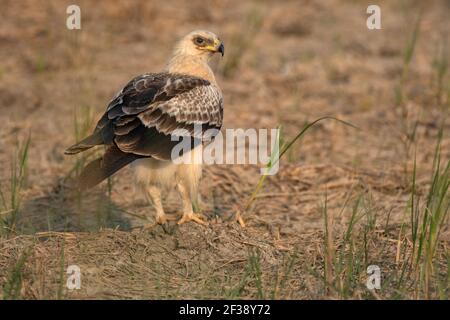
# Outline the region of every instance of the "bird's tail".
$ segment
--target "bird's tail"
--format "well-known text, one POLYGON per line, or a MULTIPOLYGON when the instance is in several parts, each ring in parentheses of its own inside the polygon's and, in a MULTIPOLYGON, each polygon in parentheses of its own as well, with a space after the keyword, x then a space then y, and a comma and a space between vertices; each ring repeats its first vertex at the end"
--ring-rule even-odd
POLYGON ((98 145, 104 144, 104 141, 102 136, 100 132, 94 132, 94 133, 86 138, 65 150, 65 154, 68 155, 73 155, 91 148, 98 145))
POLYGON ((84 168, 78 179, 78 189, 85 190, 91 188, 98 184, 125 166, 129 164, 141 156, 123 152, 115 146, 112 146, 107 149, 105 153, 102 157, 92 161, 84 168))

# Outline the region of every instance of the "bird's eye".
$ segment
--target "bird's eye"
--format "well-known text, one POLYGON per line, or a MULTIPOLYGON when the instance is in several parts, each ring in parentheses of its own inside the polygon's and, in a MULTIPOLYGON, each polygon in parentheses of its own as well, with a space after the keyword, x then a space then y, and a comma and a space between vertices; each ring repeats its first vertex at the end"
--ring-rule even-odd
POLYGON ((204 39, 200 37, 196 37, 195 39, 195 43, 200 45, 204 43, 204 39))

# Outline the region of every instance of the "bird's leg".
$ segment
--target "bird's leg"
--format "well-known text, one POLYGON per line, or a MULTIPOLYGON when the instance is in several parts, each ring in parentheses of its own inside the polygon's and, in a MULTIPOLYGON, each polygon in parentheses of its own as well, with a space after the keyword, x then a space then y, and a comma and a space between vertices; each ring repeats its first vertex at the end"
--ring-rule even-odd
POLYGON ((158 187, 154 186, 149 186, 147 189, 146 196, 147 194, 147 199, 152 203, 156 211, 156 223, 159 224, 165 224, 167 221, 172 219, 168 218, 164 211, 162 204, 161 197, 161 191, 158 187))
POLYGON ((192 199, 191 195, 188 188, 187 188, 181 183, 177 183, 177 187, 181 195, 183 202, 183 216, 178 222, 179 225, 189 221, 193 221, 203 225, 207 225, 207 222, 203 220, 199 214, 195 214, 193 210, 192 199))

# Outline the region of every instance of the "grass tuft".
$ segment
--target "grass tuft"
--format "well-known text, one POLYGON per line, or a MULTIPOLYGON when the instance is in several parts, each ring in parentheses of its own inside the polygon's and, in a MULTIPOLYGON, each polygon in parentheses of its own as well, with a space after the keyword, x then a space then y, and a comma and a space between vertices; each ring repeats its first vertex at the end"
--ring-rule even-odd
MULTIPOLYGON (((280 160, 285 153, 301 138, 302 138, 305 133, 315 125, 320 122, 326 120, 333 120, 354 128, 358 128, 352 124, 342 120, 329 116, 324 116, 304 125, 303 129, 291 140, 289 142, 285 142, 280 148, 277 142, 273 149, 270 160, 265 170, 265 174, 262 175, 257 184, 254 190, 245 204, 242 211, 244 213, 248 212, 251 206, 254 202, 262 187, 269 173, 272 169, 280 160)), ((280 136, 279 135, 280 130, 278 130, 278 136, 276 137, 276 141, 279 141, 280 136)))
POLYGON ((6 192, 0 184, 0 203, 2 210, 0 213, 0 234, 7 234, 15 232, 17 220, 19 216, 23 190, 25 186, 27 173, 29 149, 31 141, 31 136, 30 133, 24 143, 18 143, 12 156, 11 167, 11 173, 9 181, 9 199, 7 199, 6 192))
POLYGON ((23 278, 23 270, 25 266, 25 262, 27 261, 29 255, 29 251, 25 251, 19 258, 17 262, 13 267, 5 284, 3 288, 3 300, 16 300, 20 298, 21 294, 23 278))

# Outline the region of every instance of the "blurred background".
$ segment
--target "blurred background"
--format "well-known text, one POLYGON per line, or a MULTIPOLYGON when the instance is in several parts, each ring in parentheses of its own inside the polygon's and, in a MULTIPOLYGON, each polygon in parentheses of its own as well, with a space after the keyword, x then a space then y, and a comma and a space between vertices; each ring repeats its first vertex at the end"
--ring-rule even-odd
MULTIPOLYGON (((449 62, 450 0, 419 1, 409 0, 371 2, 351 0, 246 1, 238 0, 208 1, 111 1, 76 0, 81 10, 81 30, 68 30, 66 8, 75 1, 21 1, 2 0, 0 19, 0 183, 2 189, 4 212, 18 211, 12 224, 17 232, 30 234, 46 231, 92 231, 107 227, 128 230, 139 225, 138 219, 148 208, 144 200, 132 191, 130 170, 123 170, 115 178, 82 199, 70 194, 71 181, 87 159, 65 157, 62 151, 91 130, 113 96, 131 77, 148 72, 158 72, 164 67, 175 43, 182 36, 195 29, 208 29, 220 36, 225 44, 225 57, 214 57, 212 64, 225 101, 224 128, 283 128, 282 141, 290 141, 306 123, 327 114, 359 126, 357 130, 332 121, 321 123, 288 151, 276 176, 271 177, 253 209, 259 218, 270 222, 269 234, 283 235, 290 239, 300 233, 314 232, 323 228, 323 216, 320 207, 326 192, 329 212, 336 212, 335 223, 349 219, 339 211, 348 198, 355 199, 362 194, 369 195, 371 206, 393 221, 402 221, 410 198, 412 174, 416 175, 417 192, 424 197, 429 186, 437 145, 441 146, 441 157, 444 163, 450 158, 449 120, 450 90, 449 62), (369 30, 366 25, 368 4, 377 4, 381 9, 381 30, 369 30), (26 169, 20 162, 26 158, 26 169)), ((205 168, 206 181, 201 188, 209 218, 230 219, 258 182, 258 168, 249 166, 215 166, 205 168)), ((169 197, 169 211, 177 212, 178 199, 169 197)), ((448 223, 441 233, 448 245, 448 223)))

